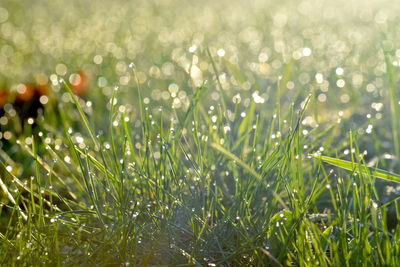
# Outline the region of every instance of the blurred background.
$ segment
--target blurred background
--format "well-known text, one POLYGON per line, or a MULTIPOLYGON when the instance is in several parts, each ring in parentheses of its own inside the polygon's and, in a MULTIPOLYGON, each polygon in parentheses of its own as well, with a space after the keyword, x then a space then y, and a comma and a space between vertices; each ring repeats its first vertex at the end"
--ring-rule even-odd
MULTIPOLYGON (((67 93, 61 89, 60 78, 65 80, 90 101, 90 109, 101 113, 106 102, 111 96, 113 88, 117 86, 125 96, 126 108, 135 114, 136 92, 131 68, 136 68, 138 80, 142 87, 145 104, 154 109, 165 106, 185 111, 189 104, 188 95, 205 81, 213 78, 212 66, 206 52, 208 46, 220 70, 220 80, 230 99, 246 107, 252 97, 259 97, 259 113, 271 113, 277 86, 281 89, 279 101, 282 107, 289 107, 299 95, 306 96, 311 92, 315 99, 309 114, 303 123, 311 129, 325 123, 332 124, 343 117, 343 133, 350 129, 361 134, 376 133, 380 141, 379 149, 369 141, 364 145, 375 154, 393 153, 393 141, 390 115, 390 79, 396 81, 398 77, 397 69, 400 63, 398 15, 400 7, 395 1, 332 1, 316 0, 294 1, 174 1, 170 0, 152 1, 19 1, 3 0, 0 5, 0 90, 20 93, 29 84, 48 87, 49 94, 56 94, 61 101, 69 101, 67 93), (386 66, 388 62, 394 70, 389 78, 386 66)), ((210 103, 217 103, 219 96, 216 90, 210 90, 207 95, 210 103)), ((7 96, 2 102, 12 101, 16 98, 7 96)))

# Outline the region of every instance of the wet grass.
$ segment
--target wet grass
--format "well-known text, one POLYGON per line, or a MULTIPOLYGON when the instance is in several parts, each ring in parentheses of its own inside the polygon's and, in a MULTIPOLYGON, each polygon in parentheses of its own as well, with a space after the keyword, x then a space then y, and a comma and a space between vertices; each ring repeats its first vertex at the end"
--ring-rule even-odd
MULTIPOLYGON (((48 84, 49 92, 36 118, 21 118, 13 105, 7 104, 1 117, 0 182, 0 264, 10 266, 48 265, 55 266, 329 266, 400 266, 399 186, 399 127, 398 69, 400 53, 396 49, 396 18, 390 8, 380 9, 373 4, 361 13, 350 2, 348 11, 325 2, 326 15, 314 14, 305 1, 297 6, 290 0, 284 3, 287 9, 277 10, 276 6, 253 2, 247 7, 237 3, 224 10, 216 3, 203 3, 209 12, 196 13, 195 9, 169 2, 125 6, 100 1, 97 7, 84 4, 70 7, 73 12, 60 17, 60 23, 53 26, 64 34, 59 35, 38 26, 59 16, 58 11, 43 20, 28 17, 37 28, 21 22, 15 3, 7 2, 8 17, 3 23, 4 11, 0 12, 0 33, 5 36, 2 55, 13 64, 0 68, 1 79, 10 92, 17 92, 24 80, 30 78, 48 84), (75 95, 74 78, 83 69, 91 79, 87 95, 75 95), (8 43, 10 25, 25 33, 25 43, 38 45, 32 52, 23 45, 8 43), (172 10, 183 15, 191 24, 181 24, 181 18, 172 19, 164 10, 172 10), (292 21, 292 14, 317 16, 315 20, 292 21), (28 74, 17 70, 26 65, 41 69, 28 74), (88 35, 75 43, 70 41, 80 30, 88 35), (328 21, 329 11, 339 11, 337 21, 328 21), (87 8, 95 12, 88 19, 79 18, 87 8), (27 60, 20 65, 9 47, 27 60), (43 41, 31 39, 28 33, 49 37, 43 41), (125 27, 137 35, 129 40, 130 33, 121 33, 125 27), (70 47, 50 44, 57 39, 70 47), (137 28, 122 18, 134 18, 137 28), (106 11, 117 13, 102 21, 106 11), (102 28, 98 35, 89 32, 102 28), (76 18, 75 28, 68 24, 76 18), (103 45, 97 39, 107 40, 103 45)), ((33 8, 38 13, 51 7, 43 3, 33 8)))

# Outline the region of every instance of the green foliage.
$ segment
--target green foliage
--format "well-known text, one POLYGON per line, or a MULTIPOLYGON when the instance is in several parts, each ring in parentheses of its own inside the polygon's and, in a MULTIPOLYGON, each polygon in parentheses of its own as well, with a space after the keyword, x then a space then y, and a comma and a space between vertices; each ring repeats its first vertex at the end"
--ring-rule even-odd
POLYGON ((58 0, 54 2, 6 1, 0 5, 0 62, 0 83, 15 93, 23 89, 22 82, 34 79, 47 82, 49 91, 47 102, 32 124, 20 117, 15 107, 6 106, 0 118, 0 266, 124 266, 400 266, 400 237, 398 191, 399 174, 398 79, 398 5, 381 6, 371 3, 360 12, 360 5, 351 1, 285 1, 279 5, 262 1, 199 1, 188 5, 169 0, 140 2, 106 1, 87 2, 58 0), (73 94, 73 78, 81 68, 91 79, 87 96, 73 94), (383 28, 388 36, 378 34, 383 28))
POLYGON ((359 173, 376 177, 382 179, 399 183, 400 181, 400 175, 395 174, 393 173, 378 169, 369 167, 366 167, 365 164, 348 161, 334 158, 325 156, 320 156, 316 155, 318 156, 313 156, 316 158, 322 160, 322 161, 341 168, 347 170, 357 173, 359 173))

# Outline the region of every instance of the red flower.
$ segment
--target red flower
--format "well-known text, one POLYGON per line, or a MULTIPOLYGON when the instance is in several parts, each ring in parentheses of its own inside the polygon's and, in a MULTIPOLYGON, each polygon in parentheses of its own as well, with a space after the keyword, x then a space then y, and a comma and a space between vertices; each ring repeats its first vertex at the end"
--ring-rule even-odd
POLYGON ((29 102, 29 101, 33 100, 33 99, 35 95, 35 90, 34 86, 28 84, 26 85, 22 85, 17 89, 17 93, 15 101, 17 103, 29 102))
POLYGON ((0 108, 4 107, 4 106, 7 102, 8 96, 8 92, 5 90, 4 90, 0 92, 0 108))
POLYGON ((35 93, 39 95, 39 96, 48 95, 49 93, 48 89, 48 85, 46 84, 38 84, 35 88, 35 93))

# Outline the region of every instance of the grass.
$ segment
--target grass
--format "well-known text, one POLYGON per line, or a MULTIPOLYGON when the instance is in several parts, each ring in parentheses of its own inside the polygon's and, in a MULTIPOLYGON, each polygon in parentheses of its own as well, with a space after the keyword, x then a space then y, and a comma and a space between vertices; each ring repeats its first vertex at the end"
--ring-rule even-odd
MULTIPOLYGON (((167 1, 124 6, 102 1, 95 7, 84 2, 71 6, 70 12, 63 15, 56 10, 44 19, 29 16, 26 23, 22 22, 16 4, 8 0, 4 5, 9 15, 6 26, 0 26, 0 33, 6 37, 11 24, 25 33, 26 43, 38 46, 31 51, 22 44, 13 46, 10 39, 0 40, 0 45, 12 47, 26 61, 22 63, 4 47, 1 56, 7 55, 10 65, 0 68, 0 77, 3 84, 15 92, 24 78, 46 79, 50 90, 47 103, 32 124, 18 117, 9 106, 1 117, 0 182, 0 265, 17 266, 243 266, 400 266, 400 237, 398 191, 399 174, 398 91, 398 53, 395 48, 398 18, 390 12, 391 8, 370 4, 372 14, 355 10, 350 2, 347 10, 324 1, 325 15, 315 13, 304 3, 297 7, 293 0, 282 3, 287 9, 278 10, 276 5, 258 3, 225 5, 206 1, 198 5, 206 11, 167 1), (79 96, 73 93, 69 75, 83 68, 92 79, 87 95, 79 96), (61 35, 38 26, 52 23, 61 35), (317 18, 292 21, 294 14, 317 18), (326 20, 329 10, 337 14, 337 20, 326 20), (45 41, 39 41, 29 35, 46 36, 45 41), (28 66, 40 73, 24 73, 28 66), (93 11, 87 19, 83 14, 88 10, 93 11), (169 11, 183 16, 171 17, 169 11), (384 29, 386 35, 376 34, 384 29)), ((50 3, 33 6, 28 1, 22 10, 31 9, 38 14, 51 8, 50 3)), ((21 34, 13 33, 17 41, 21 34)))
POLYGON ((399 183, 400 181, 400 176, 396 174, 385 171, 384 170, 376 169, 357 164, 357 163, 352 162, 333 158, 324 156, 318 156, 317 154, 316 158, 320 159, 325 162, 330 164, 350 171, 354 171, 357 173, 359 173, 367 175, 370 173, 371 176, 390 181, 399 183))

